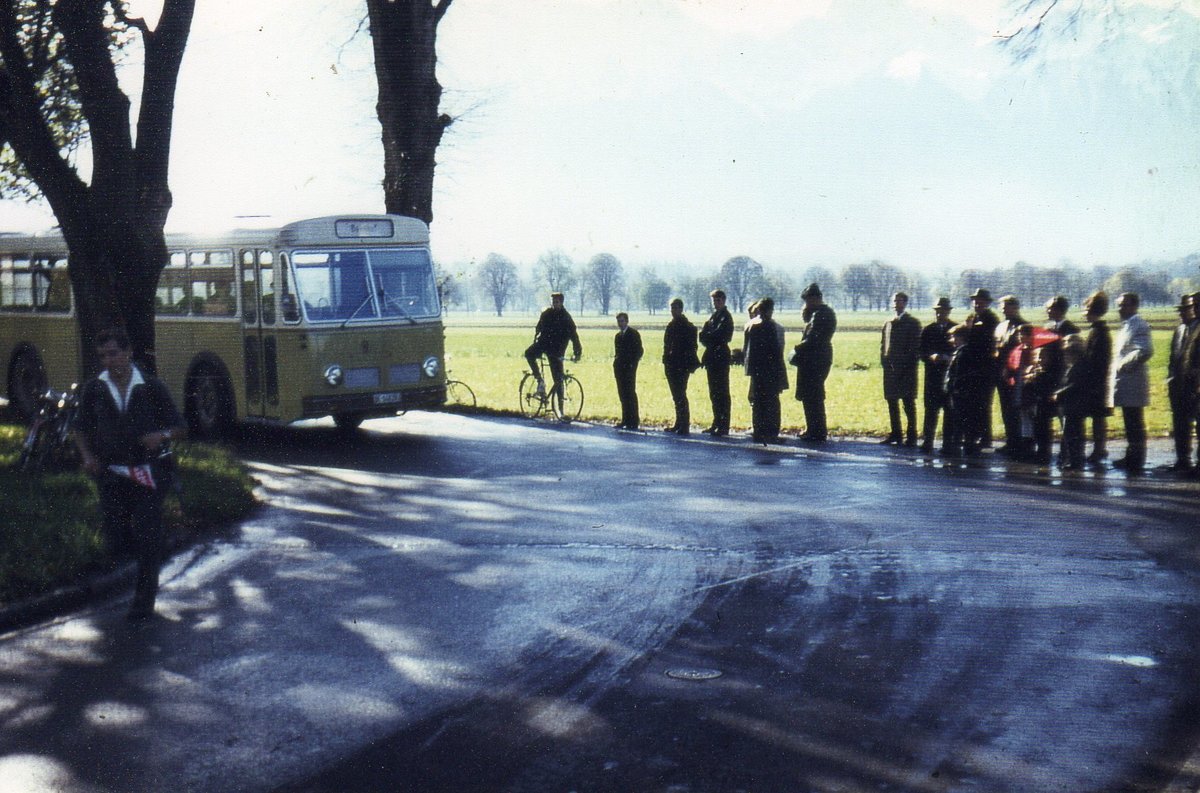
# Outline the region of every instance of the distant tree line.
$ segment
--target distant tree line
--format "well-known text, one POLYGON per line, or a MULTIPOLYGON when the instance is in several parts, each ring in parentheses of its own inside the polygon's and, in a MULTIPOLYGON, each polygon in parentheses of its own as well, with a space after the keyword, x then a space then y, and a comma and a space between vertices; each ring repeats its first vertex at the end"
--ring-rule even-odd
POLYGON ((665 311, 672 297, 681 297, 690 313, 701 314, 709 309, 709 293, 718 287, 727 293, 729 306, 738 312, 758 297, 772 296, 779 311, 799 305, 799 294, 808 283, 819 283, 828 302, 847 310, 887 310, 896 291, 909 293, 911 310, 927 309, 941 295, 966 308, 971 293, 982 286, 996 297, 1014 293, 1029 307, 1063 294, 1076 306, 1089 294, 1101 288, 1113 295, 1137 291, 1144 305, 1173 304, 1182 293, 1200 291, 1200 252, 1173 262, 1143 262, 1122 267, 1098 266, 1086 269, 1072 265, 1045 267, 1019 262, 1007 268, 949 270, 936 274, 907 270, 880 260, 844 264, 838 271, 821 265, 804 268, 769 268, 748 255, 735 255, 706 275, 683 265, 643 265, 630 277, 617 256, 602 252, 581 263, 559 250, 545 252, 531 266, 521 266, 502 254, 490 253, 480 261, 437 269, 443 303, 451 310, 483 311, 502 316, 507 311, 530 312, 545 307, 550 292, 564 292, 569 309, 581 313, 590 310, 605 316, 618 310, 665 311))

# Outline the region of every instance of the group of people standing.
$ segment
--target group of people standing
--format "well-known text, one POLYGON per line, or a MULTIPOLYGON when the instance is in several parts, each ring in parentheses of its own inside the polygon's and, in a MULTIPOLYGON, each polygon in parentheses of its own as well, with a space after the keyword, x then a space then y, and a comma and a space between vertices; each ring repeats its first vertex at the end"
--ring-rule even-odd
MULTIPOLYGON (((1005 440, 998 453, 1048 467, 1054 460, 1055 425, 1061 426, 1059 465, 1067 471, 1107 464, 1107 417, 1120 407, 1127 440, 1126 455, 1111 464, 1135 474, 1145 468, 1147 439, 1145 412, 1151 394, 1147 364, 1154 352, 1149 324, 1139 314, 1139 295, 1125 292, 1115 300, 1120 323, 1114 336, 1107 323, 1109 297, 1098 291, 1084 301, 1083 329, 1067 318, 1069 301, 1060 295, 1044 303, 1045 321, 1035 324, 1022 317, 1020 300, 1014 294, 1001 297, 998 316, 988 289, 978 289, 970 296, 972 310, 960 324, 952 320, 952 301, 942 296, 933 306, 935 321, 925 325, 908 312, 909 297, 901 291, 892 296, 894 315, 883 324, 880 340, 880 362, 890 431, 881 443, 911 446, 933 454, 941 415, 943 456, 975 456, 993 443, 992 404, 998 399, 1005 440), (917 404, 920 365, 924 364, 923 419, 918 435, 917 404), (1091 425, 1091 451, 1085 455, 1088 421, 1091 425)), ((801 441, 823 444, 828 438, 824 387, 832 365, 837 317, 814 282, 802 292, 804 326, 799 342, 785 360, 784 328, 773 319, 774 301, 766 297, 750 305, 739 348, 732 347, 737 327, 722 289, 711 292, 712 313, 699 329, 686 317, 682 300, 671 301, 671 318, 664 331, 662 362, 674 405, 674 422, 665 431, 683 435, 690 434, 689 378, 700 368, 706 369, 713 422, 704 432, 719 437, 729 434, 731 409, 730 368, 741 363, 748 378, 754 441, 777 441, 781 423, 780 394, 789 388, 787 365, 796 366, 796 399, 802 403, 806 421, 801 441)), ((1173 469, 1184 474, 1200 471, 1200 441, 1192 462, 1192 438, 1200 435, 1200 293, 1184 296, 1179 305, 1180 322, 1172 338, 1168 378, 1176 453, 1173 469)), ((613 366, 622 412, 618 430, 641 427, 635 377, 644 351, 640 335, 624 312, 617 314, 613 366)), ((543 313, 529 357, 549 352, 556 381, 568 342, 581 351, 574 323, 555 293, 552 307, 543 313)))
MULTIPOLYGON (((884 324, 880 340, 885 397, 889 407, 890 432, 882 443, 917 445, 915 402, 919 361, 925 365, 922 452, 933 452, 939 413, 943 414, 943 455, 976 455, 992 442, 992 398, 998 399, 1005 437, 999 453, 1048 467, 1053 460, 1054 424, 1062 423, 1059 464, 1065 471, 1105 465, 1107 458, 1107 416, 1120 407, 1127 440, 1126 454, 1112 465, 1137 475, 1146 464, 1147 435, 1144 411, 1149 404, 1150 388, 1147 364, 1154 352, 1149 324, 1139 314, 1140 303, 1137 293, 1122 293, 1115 302, 1120 322, 1114 337, 1105 318, 1109 310, 1109 297, 1098 291, 1084 300, 1084 330, 1066 318, 1070 303, 1062 295, 1045 302, 1046 321, 1036 325, 1025 320, 1018 297, 1009 294, 1000 299, 1002 318, 993 311, 990 291, 979 288, 971 297, 973 312, 959 325, 950 320, 952 305, 944 296, 934 305, 935 321, 923 327, 907 312, 908 296, 899 292, 892 298, 895 315, 884 324), (1091 452, 1085 456, 1087 422, 1091 420, 1091 452), (907 432, 902 432, 901 405, 907 418, 907 432)), ((1176 461, 1172 469, 1185 473, 1195 470, 1189 456, 1200 404, 1200 329, 1195 312, 1196 295, 1186 295, 1180 303, 1180 324, 1173 337, 1169 373, 1172 412, 1175 418, 1176 461)))
MULTIPOLYGON (((720 438, 729 433, 731 411, 730 368, 741 363, 749 380, 748 398, 752 408, 752 437, 757 443, 777 441, 781 426, 780 394, 789 387, 787 363, 797 366, 797 398, 803 403, 807 426, 800 439, 818 443, 828 439, 825 409, 825 382, 832 364, 832 339, 837 323, 835 312, 824 303, 820 287, 814 283, 803 291, 805 329, 789 360, 784 357, 785 336, 783 326, 773 320, 774 300, 768 297, 754 302, 747 308, 748 318, 742 329, 742 347, 732 348, 736 323, 727 306, 727 295, 719 289, 709 293, 713 311, 699 330, 685 315, 683 301, 677 298, 670 303, 671 319, 665 329, 662 362, 674 405, 675 421, 665 431, 681 435, 690 435, 690 406, 687 391, 691 374, 704 367, 714 421, 704 432, 720 438)), ((614 373, 623 414, 617 429, 637 429, 640 423, 636 390, 636 371, 644 350, 637 330, 629 326, 627 313, 621 312, 616 317, 618 328, 614 341, 614 373)))

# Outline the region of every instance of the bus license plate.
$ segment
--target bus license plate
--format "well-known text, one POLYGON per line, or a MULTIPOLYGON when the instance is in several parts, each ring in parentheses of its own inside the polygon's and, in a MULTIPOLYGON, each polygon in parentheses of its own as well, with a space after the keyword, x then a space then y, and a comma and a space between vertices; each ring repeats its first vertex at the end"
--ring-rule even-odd
POLYGON ((402 402, 402 394, 399 392, 391 392, 389 393, 378 393, 373 395, 374 404, 396 404, 402 402))

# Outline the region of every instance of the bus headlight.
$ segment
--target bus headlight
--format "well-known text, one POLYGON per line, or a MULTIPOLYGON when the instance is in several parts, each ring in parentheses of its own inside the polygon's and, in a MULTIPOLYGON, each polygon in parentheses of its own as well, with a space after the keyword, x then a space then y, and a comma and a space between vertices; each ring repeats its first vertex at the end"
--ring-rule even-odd
POLYGON ((428 377, 433 378, 437 376, 440 370, 440 360, 435 356, 431 356, 426 358, 423 364, 423 371, 428 377))
POLYGON ((327 367, 324 373, 324 377, 327 383, 332 386, 340 386, 344 380, 344 373, 340 366, 335 364, 327 367))

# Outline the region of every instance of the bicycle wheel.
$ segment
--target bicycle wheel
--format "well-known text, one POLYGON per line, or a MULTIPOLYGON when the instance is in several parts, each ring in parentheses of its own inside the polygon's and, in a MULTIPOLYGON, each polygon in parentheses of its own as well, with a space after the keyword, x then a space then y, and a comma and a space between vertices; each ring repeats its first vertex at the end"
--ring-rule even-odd
POLYGON ((475 407, 477 403, 475 395, 472 389, 464 382, 455 380, 449 380, 446 382, 447 396, 447 402, 452 405, 467 407, 475 407))
POLYGON ((555 414, 562 420, 570 421, 578 418, 581 414, 584 401, 584 395, 581 383, 570 374, 564 376, 561 386, 562 390, 561 399, 556 394, 552 399, 555 414))
POLYGON ((542 414, 546 407, 546 396, 537 394, 537 380, 532 374, 526 373, 520 382, 519 391, 519 403, 522 414, 527 417, 536 417, 542 414))
POLYGON ((43 422, 30 429, 16 465, 18 470, 29 472, 45 469, 49 448, 53 443, 51 426, 49 422, 43 422))

